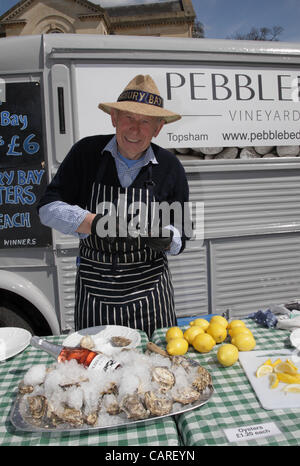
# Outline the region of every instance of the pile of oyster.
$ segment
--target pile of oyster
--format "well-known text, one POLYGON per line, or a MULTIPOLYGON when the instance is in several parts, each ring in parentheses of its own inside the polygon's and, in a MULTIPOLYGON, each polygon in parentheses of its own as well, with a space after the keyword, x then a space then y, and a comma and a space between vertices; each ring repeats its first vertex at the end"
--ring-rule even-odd
POLYGON ((19 387, 19 391, 22 396, 22 416, 30 423, 44 428, 65 427, 79 428, 85 426, 100 427, 123 424, 131 420, 139 420, 151 417, 171 414, 181 410, 189 404, 206 400, 212 389, 212 380, 210 374, 205 368, 182 357, 175 357, 167 358, 159 354, 147 354, 141 353, 136 350, 122 350, 117 356, 122 368, 109 373, 105 373, 87 369, 80 365, 74 360, 54 364, 48 367, 43 364, 32 366, 26 373, 24 378, 19 387))

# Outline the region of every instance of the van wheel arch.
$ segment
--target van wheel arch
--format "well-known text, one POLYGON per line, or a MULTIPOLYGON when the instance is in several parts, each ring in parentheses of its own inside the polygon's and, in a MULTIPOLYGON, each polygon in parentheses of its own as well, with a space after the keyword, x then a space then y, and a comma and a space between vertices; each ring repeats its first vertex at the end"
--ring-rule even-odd
POLYGON ((24 298, 10 291, 0 289, 0 327, 20 327, 30 331, 33 334, 40 336, 51 335, 52 333, 51 329, 45 318, 35 306, 24 298))

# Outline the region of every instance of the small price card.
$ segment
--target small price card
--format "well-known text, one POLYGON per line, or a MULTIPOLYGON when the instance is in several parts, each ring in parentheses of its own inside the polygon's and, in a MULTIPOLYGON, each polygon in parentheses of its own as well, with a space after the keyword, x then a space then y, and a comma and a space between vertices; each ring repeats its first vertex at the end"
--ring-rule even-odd
POLYGON ((273 421, 268 423, 266 423, 244 426, 236 427, 234 428, 224 429, 225 434, 229 442, 249 441, 265 437, 270 436, 281 434, 281 432, 273 421))

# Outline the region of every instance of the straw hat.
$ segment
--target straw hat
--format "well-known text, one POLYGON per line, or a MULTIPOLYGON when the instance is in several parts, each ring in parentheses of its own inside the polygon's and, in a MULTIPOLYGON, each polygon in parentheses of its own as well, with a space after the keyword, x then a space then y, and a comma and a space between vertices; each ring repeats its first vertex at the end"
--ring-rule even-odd
POLYGON ((110 114, 112 108, 147 116, 154 116, 165 120, 165 123, 170 123, 178 120, 182 117, 180 115, 167 110, 163 108, 163 99, 160 95, 159 91, 154 81, 150 75, 136 75, 129 83, 119 97, 117 102, 109 103, 101 103, 97 106, 106 113, 110 114))

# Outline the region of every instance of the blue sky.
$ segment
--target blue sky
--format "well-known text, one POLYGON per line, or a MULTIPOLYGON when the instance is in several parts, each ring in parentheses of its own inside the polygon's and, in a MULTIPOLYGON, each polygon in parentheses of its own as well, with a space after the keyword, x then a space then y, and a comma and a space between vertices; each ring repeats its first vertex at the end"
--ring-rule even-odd
MULTIPOLYGON (((203 22, 205 29, 205 37, 223 39, 236 33, 242 33, 249 32, 252 27, 271 27, 275 25, 283 26, 284 30, 280 37, 280 41, 300 42, 300 29, 299 25, 300 13, 300 0, 197 0, 193 0, 193 4, 199 21, 203 22)), ((94 2, 103 6, 114 5, 121 5, 159 2, 164 0, 93 0, 94 2)), ((0 15, 17 3, 19 3, 15 0, 1 0, 0 5, 0 15)))

